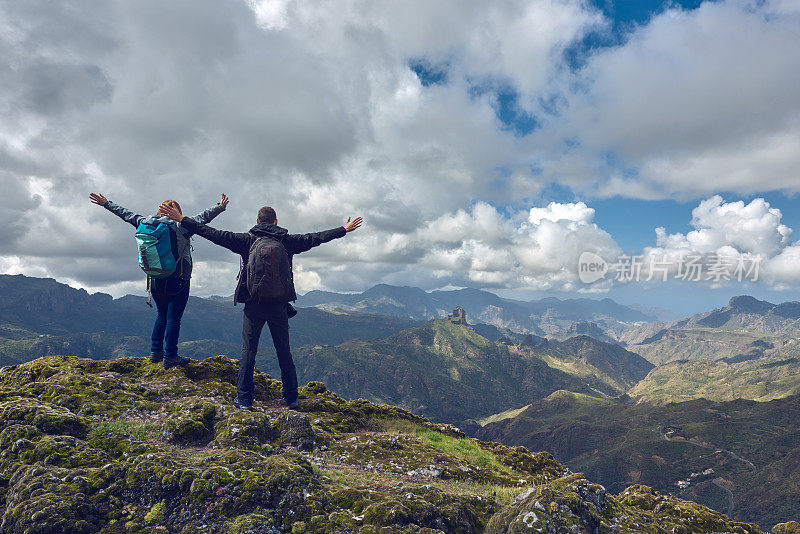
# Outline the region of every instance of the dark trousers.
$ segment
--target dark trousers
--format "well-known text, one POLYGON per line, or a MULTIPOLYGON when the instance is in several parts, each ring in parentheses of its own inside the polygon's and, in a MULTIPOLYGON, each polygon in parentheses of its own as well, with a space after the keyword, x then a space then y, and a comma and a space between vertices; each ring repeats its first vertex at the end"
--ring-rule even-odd
POLYGON ((152 332, 151 345, 151 353, 162 354, 166 358, 172 358, 177 357, 178 349, 177 345, 179 337, 181 320, 187 304, 190 290, 190 280, 177 277, 151 279, 151 290, 152 298, 156 305, 157 315, 152 332))
POLYGON ((243 322, 243 346, 239 366, 237 392, 239 401, 243 404, 252 404, 254 391, 253 378, 256 357, 261 333, 265 323, 268 325, 279 363, 283 388, 283 396, 287 403, 295 402, 298 395, 298 389, 296 371, 290 350, 287 308, 286 303, 268 304, 252 302, 245 304, 243 322))

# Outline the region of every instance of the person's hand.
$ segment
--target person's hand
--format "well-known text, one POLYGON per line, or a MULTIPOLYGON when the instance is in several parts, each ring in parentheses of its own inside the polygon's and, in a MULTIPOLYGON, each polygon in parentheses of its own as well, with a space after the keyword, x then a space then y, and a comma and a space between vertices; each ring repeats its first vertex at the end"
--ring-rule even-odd
POLYGON ((363 221, 362 217, 358 217, 351 221, 351 218, 348 217, 348 219, 344 226, 345 229, 348 233, 357 229, 360 227, 363 221))
POLYGON ((108 201, 108 199, 101 194, 91 193, 90 193, 89 197, 91 202, 101 206, 105 206, 105 205, 108 201))
POLYGON ((221 199, 219 203, 222 207, 224 209, 226 209, 229 202, 229 200, 227 196, 223 193, 221 196, 221 199))
POLYGON ((159 206, 158 215, 164 215, 175 221, 180 222, 183 218, 183 213, 171 204, 163 203, 159 206))

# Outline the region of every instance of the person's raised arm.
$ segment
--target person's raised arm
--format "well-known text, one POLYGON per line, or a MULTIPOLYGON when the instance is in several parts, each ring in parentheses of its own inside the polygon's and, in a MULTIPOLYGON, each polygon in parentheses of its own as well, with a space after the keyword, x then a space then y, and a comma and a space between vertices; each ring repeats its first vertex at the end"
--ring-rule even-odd
POLYGON ((343 237, 348 233, 353 231, 359 228, 364 220, 360 216, 353 220, 348 219, 344 226, 324 231, 305 234, 291 234, 286 236, 284 243, 289 253, 296 254, 304 252, 334 239, 343 237))
POLYGON ((223 193, 219 202, 213 206, 205 210, 192 218, 196 221, 202 224, 206 224, 210 222, 221 213, 226 210, 229 200, 227 196, 223 193))
POLYGON ((101 194, 94 193, 90 193, 89 197, 91 202, 105 208, 121 218, 135 227, 138 227, 144 217, 112 202, 101 194))
POLYGON ((250 241, 250 235, 246 233, 237 233, 219 230, 211 227, 199 222, 192 218, 183 216, 179 210, 173 206, 165 203, 160 206, 159 211, 168 217, 180 223, 182 227, 218 245, 228 249, 238 254, 245 255, 249 253, 250 241))

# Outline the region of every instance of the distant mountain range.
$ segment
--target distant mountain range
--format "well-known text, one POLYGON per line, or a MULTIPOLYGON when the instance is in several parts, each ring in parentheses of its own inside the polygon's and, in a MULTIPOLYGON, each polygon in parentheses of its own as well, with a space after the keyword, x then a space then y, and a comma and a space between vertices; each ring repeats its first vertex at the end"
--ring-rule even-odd
MULTIPOLYGON (((485 416, 544 397, 561 388, 599 395, 621 395, 644 377, 653 365, 615 343, 606 343, 581 334, 558 342, 532 334, 524 335, 490 324, 456 325, 443 318, 423 324, 411 317, 401 317, 390 301, 411 303, 410 294, 428 301, 430 294, 417 289, 379 286, 365 294, 374 302, 381 301, 389 307, 354 305, 365 311, 394 311, 396 315, 380 315, 344 308, 303 307, 291 323, 293 348, 301 380, 324 380, 349 397, 367 397, 375 401, 396 403, 438 420, 454 422, 485 416)), ((154 311, 146 306, 143 297, 128 296, 118 299, 100 293, 91 295, 50 279, 0 275, 0 364, 10 365, 53 354, 77 355, 101 359, 133 354, 147 355, 154 311)), ((236 357, 240 349, 241 312, 224 299, 191 298, 182 324, 180 352, 198 359, 221 353, 236 357)), ((541 306, 543 302, 571 320, 611 310, 620 318, 635 319, 643 316, 609 301, 547 299, 529 304, 503 300, 488 292, 463 290, 454 292, 433 292, 435 301, 455 306, 459 303, 492 302, 511 306, 541 306)), ((280 376, 269 342, 259 351, 258 366, 274 376, 280 376)), ((579 322, 571 331, 595 333, 596 327, 579 322)))
POLYGON ((623 397, 618 399, 598 398, 574 392, 558 391, 505 418, 496 417, 482 428, 472 428, 471 433, 483 440, 497 440, 510 445, 523 445, 531 450, 547 450, 573 470, 582 472, 606 486, 612 492, 631 484, 642 483, 709 506, 741 521, 757 522, 766 528, 781 518, 798 516, 800 497, 800 397, 796 395, 764 403, 740 400, 718 403, 702 399, 656 407, 634 403, 623 397))
POLYGON ((742 362, 747 354, 753 359, 764 354, 787 348, 794 350, 792 346, 800 337, 800 302, 787 302, 777 305, 748 296, 738 296, 730 299, 728 306, 705 313, 696 314, 679 321, 632 326, 617 338, 629 347, 657 365, 676 360, 717 360, 725 358, 737 358, 742 362))
MULTIPOLYGON (((335 346, 351 340, 380 340, 433 318, 448 315, 456 305, 464 307, 474 332, 492 342, 503 340, 518 351, 527 330, 530 347, 550 343, 547 351, 540 351, 535 357, 609 395, 627 392, 636 399, 658 404, 701 397, 718 400, 741 398, 765 400, 786 396, 800 389, 800 302, 774 304, 746 296, 734 297, 727 306, 672 322, 640 322, 651 317, 639 310, 617 304, 609 299, 547 299, 525 302, 501 298, 489 292, 471 289, 426 292, 416 288, 379 285, 359 294, 347 295, 317 291, 302 296, 300 314, 292 320, 292 343, 298 355, 310 352, 301 346, 335 346), (605 370, 603 365, 588 364, 578 355, 583 336, 603 342, 605 362, 614 362, 615 354, 607 344, 618 344, 622 353, 634 352, 658 367, 634 380, 644 368, 632 366, 636 373, 625 376, 620 369, 605 370), (557 358, 549 357, 559 341, 565 342, 557 358)), ((0 275, 0 365, 9 365, 52 354, 68 354, 102 359, 127 354, 147 354, 154 311, 146 306, 144 297, 128 296, 116 299, 101 293, 91 295, 51 279, 0 275)), ((196 359, 223 353, 236 358, 240 350, 241 307, 233 307, 230 299, 191 297, 182 325, 180 352, 196 359)), ((259 363, 265 371, 277 374, 269 336, 263 336, 259 363)), ((367 395, 354 385, 333 382, 339 390, 355 396, 367 395)), ((505 407, 522 406, 534 399, 523 397, 505 407)), ((321 365, 309 367, 308 378, 323 370, 321 365)), ((409 401, 408 406, 417 408, 427 403, 409 401)), ((377 401, 380 397, 376 391, 368 391, 377 401)))
POLYGON ((608 330, 620 331, 626 324, 654 322, 662 316, 657 313, 619 304, 608 298, 599 300, 585 298, 564 300, 551 297, 527 302, 502 298, 488 291, 467 288, 458 290, 426 292, 418 288, 380 284, 358 294, 344 294, 313 290, 297 299, 300 306, 363 312, 422 320, 444 317, 457 306, 462 306, 471 322, 480 322, 522 333, 530 333, 540 335, 554 335, 566 332, 575 322, 593 322, 608 330))

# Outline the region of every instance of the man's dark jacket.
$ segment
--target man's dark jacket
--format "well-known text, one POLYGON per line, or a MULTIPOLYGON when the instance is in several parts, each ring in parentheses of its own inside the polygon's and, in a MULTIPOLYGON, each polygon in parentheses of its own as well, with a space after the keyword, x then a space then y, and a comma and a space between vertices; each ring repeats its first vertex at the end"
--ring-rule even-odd
MULTIPOLYGON (((259 237, 268 237, 281 241, 289 257, 290 267, 292 263, 292 256, 306 251, 321 244, 346 235, 345 227, 340 227, 320 232, 304 234, 289 234, 287 230, 274 224, 259 223, 247 233, 237 233, 219 230, 198 222, 188 217, 184 217, 180 224, 190 231, 238 254, 242 257, 242 263, 234 296, 234 302, 245 303, 251 299, 247 289, 246 266, 252 245, 259 237)), ((296 300, 296 292, 292 281, 291 296, 290 301, 296 300)))

